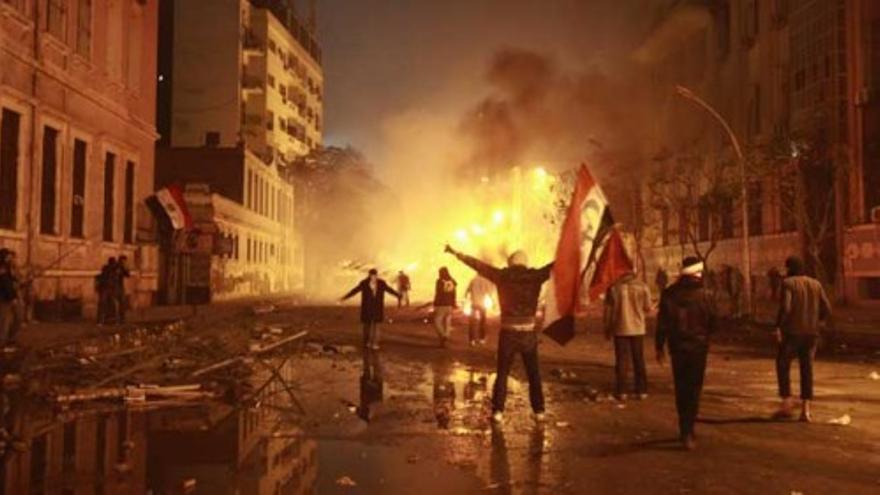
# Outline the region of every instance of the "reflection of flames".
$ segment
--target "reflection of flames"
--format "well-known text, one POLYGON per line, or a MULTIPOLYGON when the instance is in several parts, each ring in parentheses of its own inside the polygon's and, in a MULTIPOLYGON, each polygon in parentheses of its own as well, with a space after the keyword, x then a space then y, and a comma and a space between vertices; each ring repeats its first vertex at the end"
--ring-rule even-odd
MULTIPOLYGON (((498 308, 496 306, 494 299, 489 295, 484 295, 482 306, 485 310, 487 315, 494 315, 499 314, 498 308)), ((473 306, 472 302, 469 297, 465 302, 463 309, 463 311, 466 316, 470 316, 473 312, 473 306)))

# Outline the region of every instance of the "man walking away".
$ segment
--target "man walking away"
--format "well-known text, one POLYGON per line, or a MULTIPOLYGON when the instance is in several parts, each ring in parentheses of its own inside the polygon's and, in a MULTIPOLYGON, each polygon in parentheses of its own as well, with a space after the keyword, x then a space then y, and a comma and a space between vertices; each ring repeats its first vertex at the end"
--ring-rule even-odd
POLYGON ((438 278, 435 285, 434 308, 434 325, 440 339, 440 343, 442 347, 446 347, 451 331, 451 322, 454 310, 457 303, 456 293, 457 283, 451 276, 447 267, 440 268, 438 278))
POLYGON ((368 277, 363 280, 343 297, 340 301, 345 301, 359 294, 361 295, 360 318, 363 325, 363 346, 365 350, 379 350, 380 325, 384 319, 384 299, 385 293, 389 293, 400 299, 400 294, 390 287, 384 280, 380 279, 376 269, 369 269, 368 277))
POLYGON ((401 296, 398 302, 398 307, 410 307, 410 299, 411 281, 408 275, 403 271, 399 271, 397 279, 397 291, 401 296))
POLYGON ((521 356, 525 365, 529 383, 529 397, 536 422, 543 422, 545 411, 538 356, 538 331, 535 318, 542 285, 549 279, 553 264, 551 263, 539 269, 528 268, 526 252, 516 251, 508 258, 508 267, 500 269, 469 256, 459 253, 447 245, 446 252, 451 254, 496 285, 501 312, 501 331, 499 337, 498 352, 497 375, 493 390, 493 421, 500 424, 503 420, 507 391, 507 381, 513 361, 517 354, 521 356))
POLYGON ((119 257, 114 275, 115 279, 114 286, 114 292, 111 296, 114 300, 114 304, 117 311, 117 323, 125 323, 125 317, 128 306, 128 301, 126 296, 125 279, 131 276, 128 266, 127 256, 123 255, 119 257))
POLYGON ((486 343, 486 336, 487 301, 491 302, 493 300, 494 286, 490 281, 481 275, 477 275, 471 281, 466 291, 465 295, 469 298, 471 307, 471 313, 469 317, 469 337, 470 345, 474 346, 478 344, 483 345, 486 343))
POLYGON ((709 337, 717 329, 718 317, 714 294, 703 286, 703 264, 697 257, 688 257, 683 260, 681 275, 677 281, 663 292, 661 297, 656 332, 656 354, 658 363, 663 365, 666 359, 665 348, 667 343, 670 351, 681 442, 688 451, 695 448, 694 424, 697 418, 709 347, 709 337))
POLYGON ((9 255, 10 251, 4 248, 0 250, 0 346, 5 346, 12 343, 12 333, 15 322, 16 314, 16 310, 15 306, 18 298, 17 289, 18 282, 9 263, 9 255))
POLYGON ((646 316, 651 310, 651 298, 648 286, 636 277, 635 273, 627 273, 606 291, 604 315, 606 338, 614 338, 616 381, 616 397, 620 400, 626 400, 626 375, 627 361, 632 362, 635 385, 634 392, 639 399, 647 398, 647 380, 643 349, 643 342, 646 331, 646 316))
POLYGON ((831 317, 831 306, 821 283, 815 279, 806 275, 803 262, 800 258, 792 256, 786 260, 787 277, 782 281, 780 304, 777 321, 776 335, 779 346, 776 363, 779 392, 782 402, 780 410, 773 416, 780 419, 793 417, 793 404, 791 396, 790 369, 792 360, 797 357, 800 370, 800 387, 802 403, 801 421, 808 422, 812 420, 810 404, 813 398, 813 362, 818 343, 820 329, 822 322, 828 322, 831 317))

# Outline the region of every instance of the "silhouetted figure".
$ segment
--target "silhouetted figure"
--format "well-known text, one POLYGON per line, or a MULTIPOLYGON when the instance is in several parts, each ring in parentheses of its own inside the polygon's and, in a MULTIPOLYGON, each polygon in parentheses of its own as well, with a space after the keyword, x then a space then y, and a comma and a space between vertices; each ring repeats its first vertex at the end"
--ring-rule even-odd
POLYGON ((469 298, 471 311, 469 318, 469 341, 471 346, 486 344, 486 324, 488 307, 494 299, 495 287, 490 281, 480 275, 476 275, 471 281, 466 291, 465 295, 469 298))
POLYGON ((112 295, 117 313, 117 323, 126 323, 126 314, 128 307, 128 301, 125 289, 125 279, 130 277, 130 271, 128 267, 128 260, 126 255, 121 255, 118 260, 114 274, 113 293, 112 295))
POLYGON ((688 451, 695 448, 694 424, 698 416, 700 398, 706 366, 710 335, 717 329, 718 319, 714 294, 703 286, 703 264, 697 257, 688 257, 683 260, 680 278, 663 292, 661 296, 655 339, 657 360, 662 366, 665 362, 665 348, 668 343, 671 357, 681 442, 688 451))
POLYGON ((344 301, 351 298, 358 294, 361 294, 360 317, 363 327, 363 348, 368 349, 379 350, 380 325, 384 320, 384 297, 387 292, 400 299, 400 294, 390 287, 384 280, 380 279, 376 268, 368 271, 368 276, 344 296, 340 300, 344 301))
POLYGON ((776 326, 776 334, 779 347, 776 363, 779 391, 783 403, 775 416, 781 418, 793 417, 793 403, 791 397, 790 370, 792 360, 797 357, 800 370, 802 409, 800 420, 806 422, 811 421, 810 403, 813 398, 813 363, 822 323, 830 320, 832 311, 831 306, 823 287, 819 281, 805 274, 804 263, 800 258, 793 256, 786 260, 787 277, 782 281, 780 303, 776 326))
POLYGON ((16 306, 18 302, 18 286, 19 282, 14 273, 10 260, 10 251, 4 248, 0 250, 0 346, 5 346, 11 344, 14 338, 14 329, 16 317, 16 306))
POLYGON ((442 347, 446 347, 451 331, 452 318, 457 302, 457 283, 451 276, 447 268, 443 267, 439 269, 438 278, 435 284, 434 309, 434 325, 440 339, 440 343, 442 347))
POLYGON ((477 259, 457 252, 447 245, 446 252, 455 255, 458 259, 496 285, 501 315, 501 329, 499 337, 498 352, 497 376, 493 389, 493 422, 502 423, 506 399, 508 377, 515 357, 520 354, 525 365, 529 382, 529 390, 530 402, 537 422, 544 422, 544 397, 542 389, 538 355, 538 333, 536 325, 536 313, 542 285, 549 279, 553 264, 551 263, 539 269, 527 268, 528 259, 524 251, 516 251, 508 258, 508 268, 497 268, 477 259))
POLYGON ((96 278, 96 289, 98 293, 98 301, 97 320, 100 325, 107 324, 115 320, 117 314, 116 301, 117 290, 116 286, 119 281, 117 267, 118 263, 116 257, 110 257, 107 262, 101 269, 99 274, 96 278))
POLYGON ((409 276, 403 271, 399 271, 397 278, 397 290, 401 297, 398 302, 398 307, 410 307, 410 301, 411 281, 409 276))
POLYGON ((639 399, 647 398, 647 379, 643 348, 643 343, 646 332, 646 316, 651 312, 651 297, 649 287, 632 273, 628 273, 610 287, 606 293, 604 318, 606 338, 614 338, 615 356, 616 384, 615 395, 621 400, 627 399, 626 383, 626 371, 628 362, 632 363, 634 378, 634 393, 639 399))

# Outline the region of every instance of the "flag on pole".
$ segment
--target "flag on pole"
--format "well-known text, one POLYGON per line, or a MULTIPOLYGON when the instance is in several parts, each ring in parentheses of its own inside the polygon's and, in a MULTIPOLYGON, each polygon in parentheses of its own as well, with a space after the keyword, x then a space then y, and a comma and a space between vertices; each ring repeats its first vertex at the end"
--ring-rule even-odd
POLYGON ((578 172, 574 189, 562 227, 557 247, 555 261, 546 298, 545 321, 546 326, 544 332, 549 337, 563 345, 574 337, 574 322, 587 269, 595 260, 597 248, 613 223, 605 196, 585 165, 581 165, 578 172))
POLYGON ((616 228, 612 228, 609 233, 599 256, 589 289, 589 300, 595 300, 624 275, 633 272, 634 268, 633 262, 626 250, 622 236, 616 228))
POLYGON ((171 185, 157 190, 152 197, 148 199, 148 203, 154 211, 165 216, 174 230, 188 229, 193 227, 193 223, 192 218, 188 209, 184 198, 182 189, 176 185, 171 185))

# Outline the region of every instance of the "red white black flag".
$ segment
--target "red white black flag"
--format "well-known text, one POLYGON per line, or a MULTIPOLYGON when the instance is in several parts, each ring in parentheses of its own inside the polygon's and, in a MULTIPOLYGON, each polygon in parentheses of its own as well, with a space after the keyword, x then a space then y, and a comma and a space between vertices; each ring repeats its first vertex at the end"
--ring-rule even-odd
POLYGON ((564 345, 573 338, 575 316, 579 308, 580 296, 587 270, 595 261, 597 250, 613 223, 605 196, 585 165, 581 165, 559 238, 554 265, 546 298, 545 321, 545 334, 559 343, 564 345))
POLYGON ((158 190, 148 202, 153 209, 164 215, 170 223, 174 230, 189 229, 193 226, 192 218, 188 209, 184 198, 182 189, 176 185, 171 185, 158 190))
POLYGON ((589 300, 595 300, 623 276, 634 271, 634 264, 626 250, 622 235, 616 228, 612 228, 609 233, 599 256, 589 289, 589 300))

